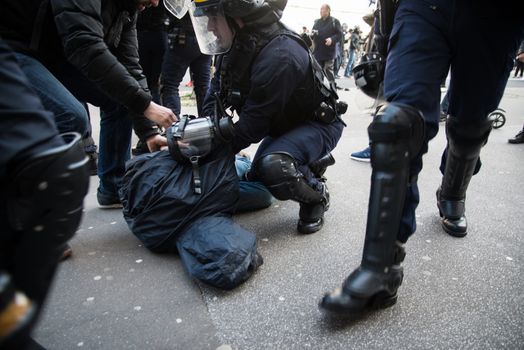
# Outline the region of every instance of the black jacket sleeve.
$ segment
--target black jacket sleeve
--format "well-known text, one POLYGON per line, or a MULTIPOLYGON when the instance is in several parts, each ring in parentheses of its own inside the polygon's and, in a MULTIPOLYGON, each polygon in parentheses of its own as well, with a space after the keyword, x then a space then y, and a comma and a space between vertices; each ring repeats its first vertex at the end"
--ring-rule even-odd
POLYGON ((343 38, 343 32, 342 27, 339 20, 335 18, 333 18, 334 29, 334 33, 331 38, 332 38, 333 45, 334 44, 341 41, 343 38))
POLYGON ((140 114, 148 107, 151 101, 151 97, 141 71, 138 60, 135 26, 136 19, 128 15, 125 11, 120 13, 109 30, 108 37, 112 35, 120 39, 111 43, 116 47, 110 47, 106 44, 104 36, 103 16, 108 15, 102 12, 102 0, 51 0, 52 9, 58 32, 62 40, 65 55, 68 61, 78 69, 91 81, 105 93, 134 112, 140 114))

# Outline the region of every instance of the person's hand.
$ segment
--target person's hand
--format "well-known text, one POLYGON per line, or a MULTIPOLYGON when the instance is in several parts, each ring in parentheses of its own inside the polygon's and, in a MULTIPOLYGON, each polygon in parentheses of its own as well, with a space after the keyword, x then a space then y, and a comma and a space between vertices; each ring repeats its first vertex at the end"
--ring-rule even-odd
POLYGON ((178 119, 174 113, 170 109, 157 104, 153 102, 151 102, 147 109, 144 112, 144 116, 156 124, 166 128, 171 127, 172 123, 177 121, 178 119))
POLYGON ((164 147, 168 146, 166 138, 162 136, 158 135, 153 135, 155 136, 152 136, 146 140, 146 143, 151 153, 159 150, 164 147))
POLYGON ((522 53, 520 53, 517 57, 517 58, 520 62, 524 62, 524 52, 522 53))
POLYGON ((327 46, 331 46, 332 44, 332 39, 329 37, 325 39, 325 45, 327 46))

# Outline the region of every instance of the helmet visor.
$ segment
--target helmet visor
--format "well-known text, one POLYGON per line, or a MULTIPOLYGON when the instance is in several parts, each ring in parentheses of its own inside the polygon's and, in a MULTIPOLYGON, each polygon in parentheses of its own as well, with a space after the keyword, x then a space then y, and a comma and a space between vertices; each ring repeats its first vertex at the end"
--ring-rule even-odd
POLYGON ((201 52, 208 55, 215 55, 227 52, 231 47, 233 40, 234 34, 228 23, 221 4, 219 1, 201 1, 190 2, 189 10, 193 26, 201 52))
POLYGON ((164 0, 164 5, 167 10, 172 14, 179 19, 181 19, 187 13, 189 0, 164 0))

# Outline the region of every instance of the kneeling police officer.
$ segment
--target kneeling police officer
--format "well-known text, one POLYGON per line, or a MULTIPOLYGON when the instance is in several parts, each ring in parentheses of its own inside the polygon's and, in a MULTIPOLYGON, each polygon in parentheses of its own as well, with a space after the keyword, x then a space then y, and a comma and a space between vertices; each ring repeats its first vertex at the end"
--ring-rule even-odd
POLYGON ((233 126, 232 151, 237 152, 255 143, 262 141, 254 157, 251 177, 262 182, 278 200, 294 200, 301 203, 297 230, 302 233, 315 233, 323 227, 324 213, 329 208, 329 196, 322 172, 335 161, 330 154, 340 138, 344 125, 340 117, 348 106, 339 101, 335 90, 327 81, 323 72, 298 34, 286 28, 280 21, 287 0, 258 0, 245 1, 231 0, 196 0, 190 4, 189 9, 201 51, 206 54, 218 55, 215 74, 203 108, 205 116, 225 113, 224 109, 230 108, 238 114, 238 120, 233 126))

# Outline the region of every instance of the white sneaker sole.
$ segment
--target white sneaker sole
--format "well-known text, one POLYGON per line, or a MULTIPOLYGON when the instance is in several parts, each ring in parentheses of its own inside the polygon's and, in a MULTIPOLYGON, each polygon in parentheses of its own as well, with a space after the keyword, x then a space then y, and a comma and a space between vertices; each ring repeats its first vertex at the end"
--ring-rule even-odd
POLYGON ((360 158, 352 156, 350 156, 351 159, 362 162, 366 162, 368 163, 370 162, 370 158, 360 158))

